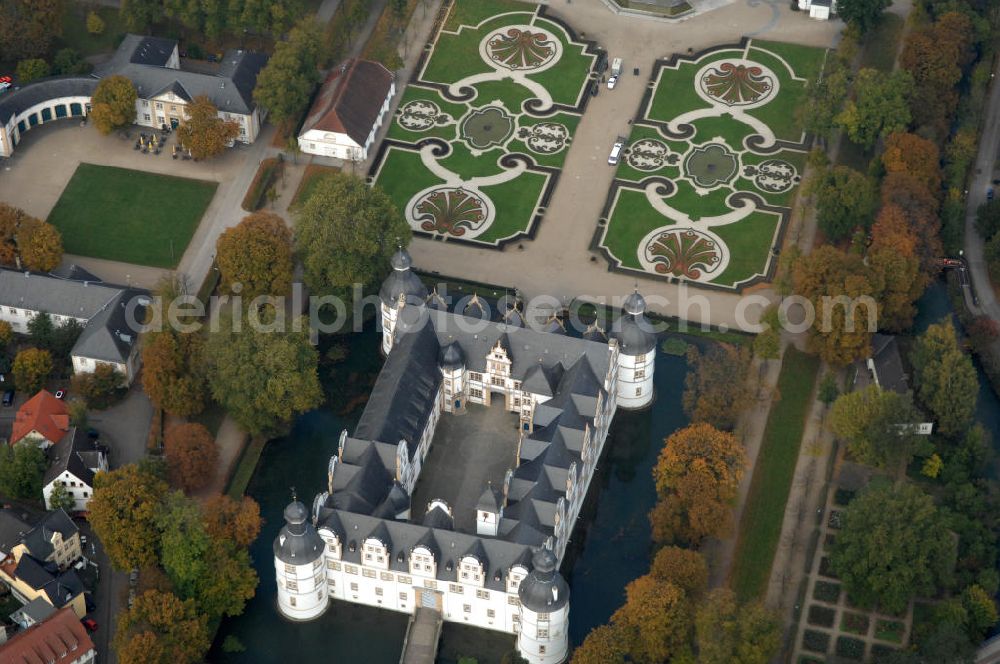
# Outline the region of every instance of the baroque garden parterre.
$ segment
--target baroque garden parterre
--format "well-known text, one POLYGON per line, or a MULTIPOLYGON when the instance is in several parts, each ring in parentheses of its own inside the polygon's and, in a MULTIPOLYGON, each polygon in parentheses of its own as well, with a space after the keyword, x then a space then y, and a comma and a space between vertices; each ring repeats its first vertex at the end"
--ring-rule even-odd
POLYGON ((717 47, 691 56, 658 61, 636 119, 595 234, 594 248, 601 250, 615 269, 689 281, 712 287, 735 289, 769 278, 804 167, 808 142, 796 112, 805 99, 807 84, 821 73, 825 50, 780 43, 745 40, 740 44, 717 47))
POLYGON ((578 40, 569 27, 545 16, 545 8, 506 2, 514 11, 484 16, 457 11, 439 34, 432 48, 425 53, 401 101, 370 175, 391 196, 417 234, 495 247, 523 236, 532 236, 552 192, 574 132, 589 97, 586 92, 598 51, 593 44, 578 40))

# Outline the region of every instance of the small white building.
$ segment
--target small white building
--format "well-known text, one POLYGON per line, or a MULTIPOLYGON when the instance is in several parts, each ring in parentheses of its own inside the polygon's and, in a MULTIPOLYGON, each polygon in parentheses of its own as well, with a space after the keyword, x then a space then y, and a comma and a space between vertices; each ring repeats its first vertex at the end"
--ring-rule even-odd
POLYGON ((75 373, 91 373, 101 364, 110 364, 123 376, 125 384, 131 384, 138 371, 140 360, 136 324, 144 320, 144 307, 150 303, 147 291, 103 283, 93 275, 75 267, 65 276, 0 269, 0 320, 9 322, 15 333, 28 334, 28 322, 41 313, 48 313, 56 327, 73 320, 83 325, 83 331, 70 353, 75 373))
POLYGON ((93 494, 94 475, 98 472, 109 470, 107 453, 81 429, 73 428, 61 441, 48 450, 49 466, 43 478, 43 495, 47 509, 53 509, 50 501, 52 493, 56 486, 62 485, 75 501, 72 511, 82 512, 87 510, 93 494))
POLYGON ((396 90, 393 73, 379 63, 354 58, 333 69, 323 84, 305 121, 298 139, 301 151, 307 154, 330 157, 350 161, 365 161, 396 90))
POLYGON ((836 0, 798 0, 798 8, 802 11, 808 11, 810 18, 821 20, 828 20, 836 15, 836 0))

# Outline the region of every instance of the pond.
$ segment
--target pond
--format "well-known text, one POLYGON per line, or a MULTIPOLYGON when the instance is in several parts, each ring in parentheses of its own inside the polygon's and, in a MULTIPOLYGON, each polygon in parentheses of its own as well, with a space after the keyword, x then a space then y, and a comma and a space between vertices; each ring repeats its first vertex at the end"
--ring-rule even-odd
MULTIPOLYGON (((320 368, 329 397, 323 407, 298 418, 289 435, 268 443, 247 492, 260 503, 265 522, 260 537, 250 548, 261 583, 242 615, 223 622, 209 657, 211 662, 261 664, 282 661, 328 661, 398 664, 407 622, 406 614, 335 602, 320 619, 296 624, 281 618, 277 612, 272 542, 282 524, 282 511, 289 501, 293 485, 306 504, 325 486, 327 461, 335 450, 341 429, 353 430, 367 394, 380 367, 379 338, 373 328, 340 340, 347 348, 347 359, 332 369, 328 364, 320 368), (222 653, 221 643, 229 635, 236 636, 247 650, 234 654, 222 653)), ((592 628, 605 622, 624 599, 625 584, 648 571, 650 546, 647 514, 656 499, 651 472, 664 438, 687 423, 680 404, 687 366, 685 358, 658 353, 655 375, 656 400, 651 409, 637 413, 618 411, 605 446, 605 454, 572 538, 563 570, 571 587, 571 641, 578 644, 592 628)), ((441 664, 450 664, 460 656, 473 656, 482 664, 496 662, 513 644, 513 637, 446 623, 442 639, 441 664)))

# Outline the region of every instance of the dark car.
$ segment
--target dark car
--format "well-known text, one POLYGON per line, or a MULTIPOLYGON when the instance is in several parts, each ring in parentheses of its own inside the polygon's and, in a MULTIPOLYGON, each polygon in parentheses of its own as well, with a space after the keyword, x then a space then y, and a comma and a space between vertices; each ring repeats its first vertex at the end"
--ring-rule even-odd
POLYGON ((597 96, 599 89, 600 85, 599 81, 595 80, 591 82, 590 91, 591 96, 597 96))
POLYGON ((2 403, 4 407, 9 407, 13 405, 15 396, 15 390, 8 390, 3 393, 2 403))

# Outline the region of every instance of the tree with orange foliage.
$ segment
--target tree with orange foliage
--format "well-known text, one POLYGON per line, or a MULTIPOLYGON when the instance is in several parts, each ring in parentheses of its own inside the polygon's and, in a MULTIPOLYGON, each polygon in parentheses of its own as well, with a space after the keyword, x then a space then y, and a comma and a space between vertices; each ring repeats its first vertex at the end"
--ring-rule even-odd
POLYGON ((970 61, 970 50, 973 27, 969 17, 955 12, 945 13, 933 24, 912 31, 907 37, 900 58, 900 67, 912 74, 915 85, 910 101, 911 111, 915 123, 929 128, 942 139, 947 135, 947 131, 958 104, 958 83, 962 80, 963 69, 970 61))
POLYGON ((152 590, 138 596, 133 607, 121 614, 113 643, 121 664, 194 664, 201 661, 211 644, 207 624, 207 617, 199 614, 194 601, 190 600, 183 601, 173 594, 152 590))
POLYGON ((653 470, 659 501, 650 514, 655 540, 667 543, 679 542, 697 545, 706 537, 719 535, 730 529, 732 517, 730 503, 735 496, 746 465, 746 456, 743 447, 732 434, 721 431, 706 423, 694 424, 671 435, 666 441, 653 470))
POLYGON ((881 282, 879 299, 880 305, 878 325, 882 329, 899 332, 909 328, 916 313, 915 302, 921 296, 929 281, 929 277, 921 271, 920 261, 917 255, 918 239, 908 225, 904 212, 897 206, 889 205, 881 210, 872 231, 872 242, 868 251, 868 266, 881 282))
POLYGON ((187 105, 185 120, 178 129, 178 138, 184 147, 188 148, 196 160, 212 157, 224 151, 239 135, 240 126, 238 122, 220 118, 218 109, 206 95, 200 95, 187 105))
POLYGON ((222 494, 211 497, 203 506, 203 517, 207 534, 211 537, 217 539, 231 541, 238 547, 244 548, 249 546, 258 536, 262 524, 258 502, 245 495, 239 502, 227 496, 222 494))
POLYGON ((218 264, 220 269, 222 290, 231 290, 234 284, 240 283, 242 287, 240 293, 245 303, 260 295, 286 295, 291 286, 293 269, 292 250, 292 233, 283 218, 271 212, 256 212, 243 218, 239 224, 228 229, 220 235, 216 243, 218 264))
POLYGON ((939 194, 941 186, 940 152, 933 142, 911 133, 895 132, 887 137, 882 158, 887 173, 904 173, 915 177, 934 197, 939 194))
POLYGON ((929 277, 936 275, 939 270, 938 261, 944 253, 941 241, 941 223, 937 213, 940 206, 938 198, 924 187, 915 176, 905 173, 897 172, 887 174, 881 184, 881 197, 883 207, 891 205, 898 207, 904 214, 908 225, 918 242, 916 251, 919 258, 922 272, 929 277))
POLYGON ((623 629, 611 624, 605 624, 594 628, 587 636, 582 644, 573 651, 571 664, 626 664, 626 652, 623 629))
POLYGON ((815 310, 816 319, 809 331, 809 347, 827 362, 841 367, 869 355, 872 336, 877 328, 877 298, 879 294, 878 282, 860 255, 841 251, 829 245, 823 245, 796 260, 793 270, 793 286, 796 293, 808 299, 815 310))
POLYGON ((186 423, 173 426, 166 433, 164 440, 164 451, 170 478, 173 484, 187 491, 196 490, 205 486, 214 476, 218 459, 218 450, 212 435, 203 425, 196 423, 186 423))
POLYGON ((707 590, 708 576, 708 568, 704 557, 696 551, 673 546, 667 546, 660 549, 656 554, 651 565, 650 574, 658 580, 669 582, 684 590, 687 595, 694 599, 698 598, 707 590))
POLYGON ((682 589, 671 583, 659 580, 649 574, 634 580, 626 586, 627 602, 612 615, 611 623, 619 629, 631 661, 640 664, 660 664, 689 649, 690 636, 692 628, 692 613, 690 601, 682 589))
POLYGON ((61 235, 55 227, 26 213, 22 210, 0 202, 0 264, 31 270, 47 272, 58 266, 62 259, 63 251, 61 235))
POLYGON ((200 413, 205 407, 207 387, 201 357, 205 337, 196 332, 182 332, 168 328, 148 332, 143 336, 142 354, 143 362, 142 383, 144 391, 155 405, 170 414, 185 417, 200 413))

